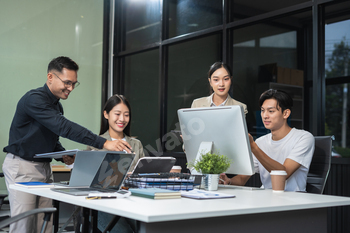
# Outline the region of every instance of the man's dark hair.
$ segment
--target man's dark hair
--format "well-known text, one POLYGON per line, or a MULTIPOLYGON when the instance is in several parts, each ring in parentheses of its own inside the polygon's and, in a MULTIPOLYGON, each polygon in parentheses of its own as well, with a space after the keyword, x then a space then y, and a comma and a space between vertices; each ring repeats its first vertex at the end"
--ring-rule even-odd
POLYGON ((71 58, 63 56, 61 56, 56 58, 55 58, 49 63, 47 72, 49 73, 51 70, 55 70, 61 73, 64 67, 65 68, 69 70, 78 71, 79 67, 71 58))
POLYGON ((274 99, 277 101, 277 105, 276 108, 280 107, 282 109, 282 113, 287 109, 292 110, 293 104, 293 100, 289 94, 281 90, 279 90, 269 89, 261 94, 259 101, 259 106, 261 107, 266 99, 274 99))

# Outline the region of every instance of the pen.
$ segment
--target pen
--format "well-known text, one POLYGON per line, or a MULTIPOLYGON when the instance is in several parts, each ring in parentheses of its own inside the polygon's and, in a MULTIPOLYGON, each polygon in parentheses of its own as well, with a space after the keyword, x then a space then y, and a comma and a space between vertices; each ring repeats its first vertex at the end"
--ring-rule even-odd
POLYGON ((87 196, 86 199, 90 200, 105 199, 117 199, 117 197, 115 196, 87 196))
POLYGON ((212 193, 205 191, 198 190, 197 193, 202 194, 205 196, 219 196, 219 194, 217 193, 212 193))
POLYGON ((219 196, 219 194, 213 193, 206 193, 203 195, 208 196, 219 196))

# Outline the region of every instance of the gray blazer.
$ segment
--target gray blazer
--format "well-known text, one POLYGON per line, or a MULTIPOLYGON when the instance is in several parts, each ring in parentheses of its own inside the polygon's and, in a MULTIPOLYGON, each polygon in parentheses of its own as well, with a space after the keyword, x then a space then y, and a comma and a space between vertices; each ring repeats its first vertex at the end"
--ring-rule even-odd
MULTIPOLYGON (((134 168, 136 164, 139 159, 145 156, 142 144, 140 140, 133 138, 130 137, 126 135, 124 135, 126 142, 128 142, 132 148, 132 149, 135 153, 135 158, 129 170, 130 171, 132 171, 134 168)), ((101 137, 106 138, 106 139, 111 141, 112 139, 109 133, 109 130, 108 130, 102 135, 100 135, 101 137)), ((106 149, 99 149, 89 146, 88 145, 87 150, 91 151, 92 150, 101 150, 106 151, 106 149)))
MULTIPOLYGON (((213 94, 207 97, 205 97, 199 98, 194 100, 191 106, 191 108, 208 107, 210 107, 211 102, 213 95, 213 94)), ((225 106, 236 105, 240 105, 243 107, 244 111, 245 115, 246 114, 248 113, 247 106, 244 104, 240 102, 235 100, 228 95, 228 98, 226 104, 225 102, 225 106)))

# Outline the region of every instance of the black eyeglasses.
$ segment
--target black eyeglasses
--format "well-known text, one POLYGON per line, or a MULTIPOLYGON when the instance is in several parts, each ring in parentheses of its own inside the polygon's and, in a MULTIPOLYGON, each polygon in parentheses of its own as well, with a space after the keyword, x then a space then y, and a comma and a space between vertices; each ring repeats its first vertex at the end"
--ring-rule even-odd
POLYGON ((69 88, 70 87, 75 88, 79 86, 80 85, 80 81, 79 83, 78 81, 73 83, 74 82, 68 81, 63 81, 63 80, 59 78, 59 76, 54 73, 53 74, 64 83, 65 87, 69 88))

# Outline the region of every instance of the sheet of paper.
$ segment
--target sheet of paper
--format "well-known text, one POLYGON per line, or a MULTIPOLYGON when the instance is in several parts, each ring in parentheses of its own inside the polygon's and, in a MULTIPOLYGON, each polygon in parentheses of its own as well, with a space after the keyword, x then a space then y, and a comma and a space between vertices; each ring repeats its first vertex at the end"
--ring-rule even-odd
POLYGON ((236 196, 222 193, 209 191, 194 189, 195 190, 187 191, 181 191, 181 196, 184 197, 192 198, 197 199, 209 199, 226 198, 232 198, 236 196))

